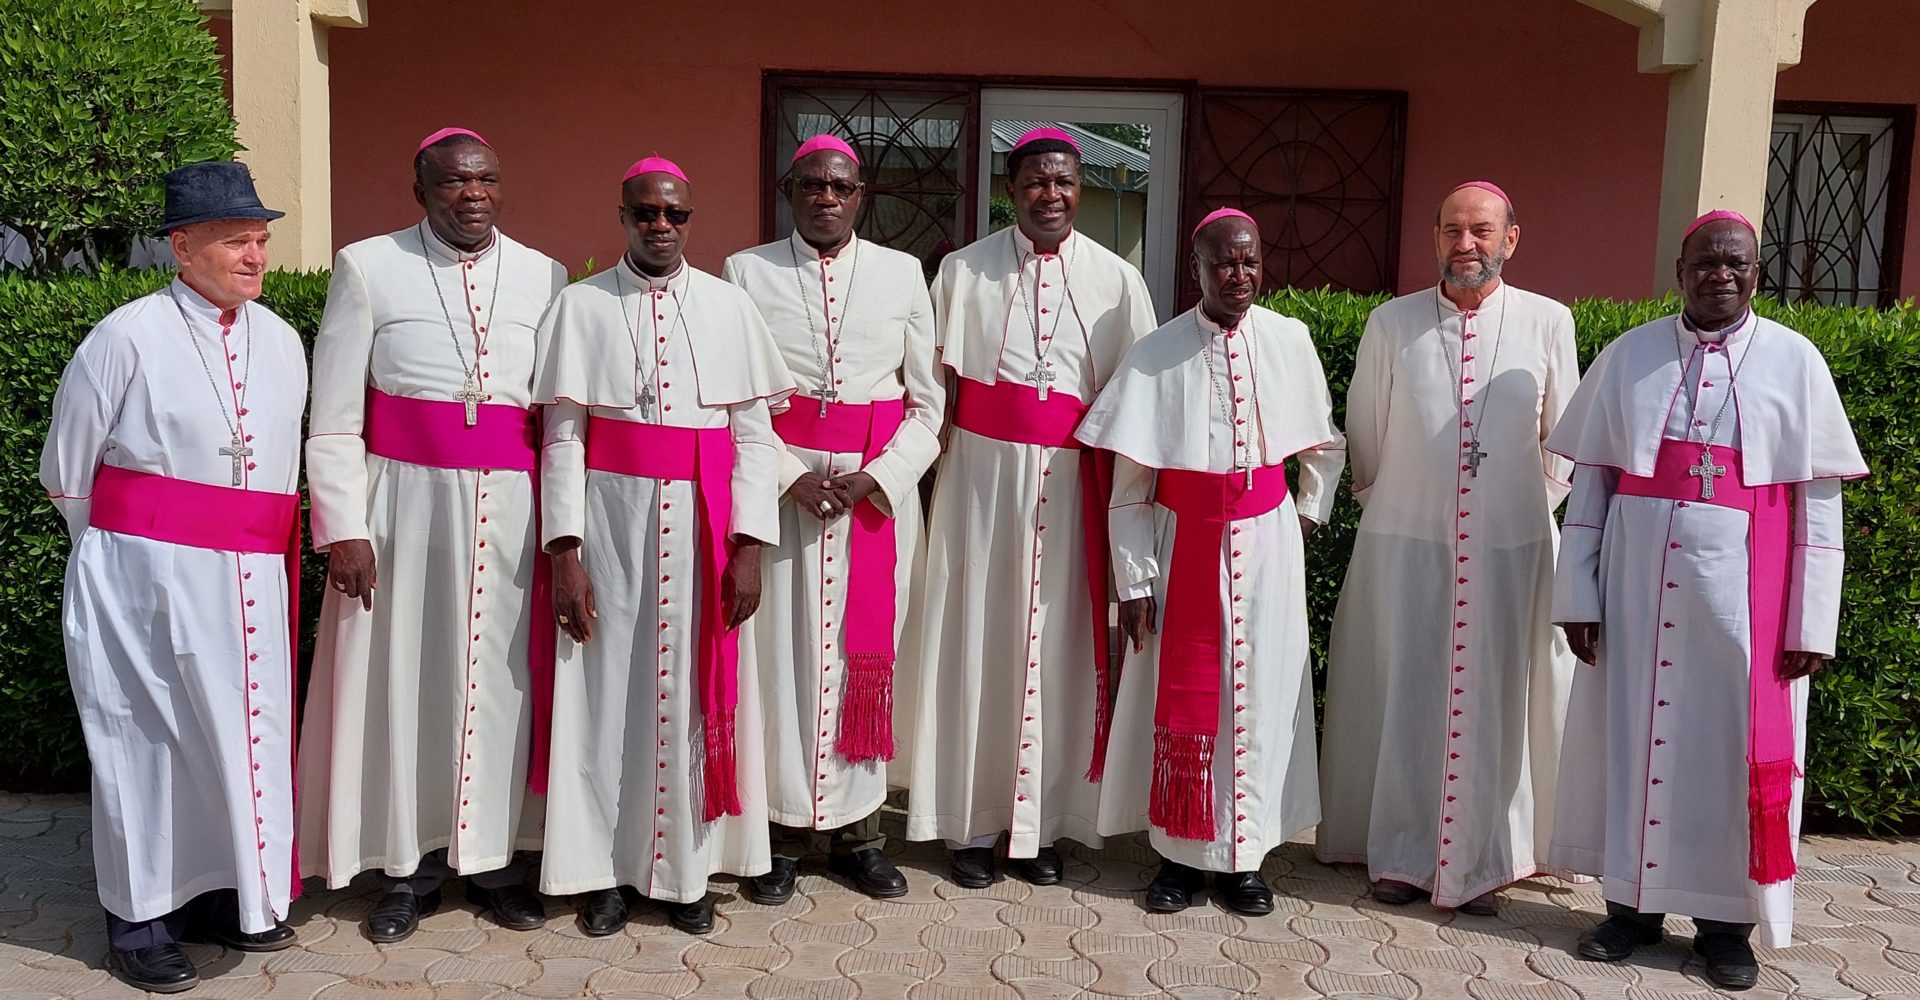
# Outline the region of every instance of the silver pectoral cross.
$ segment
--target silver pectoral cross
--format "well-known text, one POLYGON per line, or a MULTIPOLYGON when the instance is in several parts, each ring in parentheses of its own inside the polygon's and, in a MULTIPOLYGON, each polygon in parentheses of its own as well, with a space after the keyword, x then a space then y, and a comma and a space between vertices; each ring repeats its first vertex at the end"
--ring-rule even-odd
POLYGON ((1468 466, 1471 478, 1477 478, 1479 468, 1483 459, 1488 455, 1481 450, 1477 441, 1472 441, 1465 455, 1465 460, 1468 466))
POLYGON ((652 407, 656 399, 651 383, 642 386, 642 390, 639 396, 638 401, 642 417, 650 420, 652 407))
POLYGON ((232 438, 229 445, 219 449, 219 455, 232 457, 232 485, 238 487, 242 485, 243 479, 243 465, 246 459, 254 455, 254 450, 249 446, 245 445, 239 435, 235 434, 232 438))
POLYGON ((471 427, 477 425, 477 405, 485 398, 479 390, 473 377, 470 375, 465 378, 462 388, 455 394, 454 399, 464 404, 464 418, 466 426, 471 427))
POLYGON ((819 416, 824 419, 828 413, 829 404, 837 401, 840 394, 830 386, 826 386, 819 392, 819 416))
POLYGON ((1704 500, 1711 500, 1715 497, 1714 479, 1726 475, 1726 470, 1724 466, 1714 464, 1711 449, 1706 447, 1702 454, 1700 463, 1689 467, 1688 474, 1701 479, 1700 498, 1704 500))
POLYGON ((1035 368, 1024 376, 1022 380, 1035 383, 1038 396, 1041 400, 1046 400, 1049 390, 1049 384, 1057 379, 1056 374, 1047 368, 1044 363, 1036 362, 1035 368))

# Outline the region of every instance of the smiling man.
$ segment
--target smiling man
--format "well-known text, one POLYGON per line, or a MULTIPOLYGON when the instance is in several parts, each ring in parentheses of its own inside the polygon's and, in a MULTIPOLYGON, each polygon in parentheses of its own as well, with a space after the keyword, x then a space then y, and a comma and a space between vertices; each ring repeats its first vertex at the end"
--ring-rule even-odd
POLYGON ((1346 416, 1354 495, 1364 508, 1332 631, 1322 760, 1323 820, 1315 846, 1321 861, 1366 864, 1378 902, 1401 906, 1428 895, 1434 905, 1486 916, 1497 910, 1499 889, 1542 871, 1551 830, 1560 735, 1574 662, 1550 622, 1548 603, 1557 535, 1552 513, 1568 492, 1571 464, 1543 448, 1579 378, 1572 317, 1565 305, 1507 284, 1504 273, 1520 242, 1520 227, 1506 193, 1488 182, 1469 182, 1449 192, 1437 212, 1433 235, 1439 285, 1386 302, 1372 313, 1359 345, 1346 416))
MULTIPOLYGON (((528 869, 514 851, 540 847, 540 804, 527 809, 528 785, 544 791, 544 755, 534 762, 535 691, 551 689, 551 644, 532 643, 528 603, 535 569, 533 365, 540 317, 565 280, 564 267, 497 230, 505 192, 498 155, 477 132, 449 127, 426 137, 416 150, 414 194, 425 218, 401 231, 352 244, 338 252, 315 354, 308 458, 314 547, 330 561, 302 735, 301 854, 304 872, 340 889, 367 867, 380 870, 387 891, 366 919, 365 934, 376 942, 402 941, 439 902, 445 877, 466 875, 469 895, 503 926, 526 931, 544 923, 544 906, 524 885, 528 869)), ((543 628, 549 612, 533 608, 543 628)))
POLYGON ((766 704, 769 813, 773 821, 773 870, 746 883, 756 901, 775 906, 792 898, 800 859, 818 830, 829 839, 829 868, 872 897, 905 895, 908 883, 883 854, 878 812, 887 791, 887 763, 896 753, 892 717, 896 646, 923 534, 918 480, 937 455, 945 399, 934 359, 932 308, 917 258, 859 239, 854 228, 866 196, 856 152, 838 136, 820 135, 800 144, 781 188, 793 212, 792 236, 730 256, 722 275, 753 297, 802 393, 772 424, 783 441, 781 545, 767 546, 762 608, 748 628, 766 704))
POLYGON ((1221 208, 1195 229, 1192 265, 1202 291, 1202 303, 1134 345, 1076 433, 1081 442, 1117 453, 1110 519, 1123 635, 1142 660, 1122 675, 1100 808, 1102 835, 1146 830, 1164 860, 1145 897, 1148 910, 1173 913, 1185 908, 1210 871, 1217 901, 1249 916, 1272 912, 1274 896, 1258 872, 1266 854, 1319 819, 1304 564, 1304 537, 1330 516, 1344 459, 1342 436, 1332 421, 1330 393, 1306 326, 1253 304, 1262 281, 1262 246, 1256 222, 1238 210, 1221 208), (1300 497, 1290 495, 1284 464, 1291 457, 1297 464, 1300 497))
POLYGON ((1072 439, 1073 430, 1128 348, 1156 325, 1145 282, 1131 265, 1072 228, 1080 191, 1079 149, 1067 132, 1045 127, 1021 136, 1007 156, 1007 193, 1016 206, 1017 224, 946 257, 933 287, 939 349, 954 390, 951 434, 932 500, 926 573, 904 644, 907 674, 918 689, 902 709, 913 721, 908 838, 945 840, 952 854, 952 878, 964 887, 982 887, 994 879, 993 845, 1008 832, 1007 855, 1024 878, 1041 886, 1061 880, 1061 860, 1052 843, 1062 835, 1097 847, 1098 787, 1110 710, 1107 652, 1110 588, 1105 529, 1111 464, 1072 439))
POLYGON ((625 888, 666 904, 673 927, 705 934, 716 926, 707 880, 715 872, 758 877, 770 868, 758 676, 751 646, 739 644, 737 632, 760 603, 760 546, 779 542, 778 473, 781 458, 770 415, 794 391, 790 374, 752 300, 739 289, 688 265, 683 257, 694 213, 693 186, 679 166, 655 155, 634 163, 623 178, 619 215, 629 246, 617 265, 563 290, 545 319, 534 397, 545 411, 541 539, 553 559, 553 623, 560 631, 542 890, 554 894, 587 893, 581 925, 589 936, 616 934, 629 916, 625 888))
POLYGON ((1600 353, 1547 445, 1578 464, 1555 581, 1553 611, 1579 660, 1564 750, 1552 863, 1601 878, 1609 917, 1579 940, 1582 957, 1615 962, 1662 938, 1663 914, 1674 911, 1695 919, 1694 947, 1713 983, 1738 990, 1754 986, 1759 971, 1748 937, 1759 923, 1771 948, 1787 947, 1791 938, 1808 678, 1835 653, 1844 566, 1841 480, 1868 474, 1837 391, 1821 353, 1799 333, 1753 314, 1750 304, 1760 273, 1759 237, 1751 222, 1731 211, 1703 215, 1686 231, 1676 268, 1685 310, 1626 332, 1600 353))

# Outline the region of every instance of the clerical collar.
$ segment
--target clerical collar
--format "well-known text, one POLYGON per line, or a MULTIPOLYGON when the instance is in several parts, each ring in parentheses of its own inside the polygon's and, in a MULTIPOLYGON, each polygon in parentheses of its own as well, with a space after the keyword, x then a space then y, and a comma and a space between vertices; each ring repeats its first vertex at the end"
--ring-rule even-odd
POLYGON ((1202 306, 1195 306, 1194 312, 1202 332, 1210 337, 1216 334, 1224 334, 1231 337, 1243 332, 1250 327, 1253 317, 1253 309, 1250 307, 1247 313, 1243 315, 1237 325, 1231 328, 1224 327, 1210 317, 1202 306))
POLYGON ((1723 344, 1747 333, 1752 326, 1755 315, 1749 306, 1738 321, 1719 330, 1709 331, 1698 328, 1686 315, 1684 311, 1680 314, 1680 326, 1699 343, 1723 344))
MULTIPOLYGON (((1509 285, 1502 279, 1498 286, 1477 306, 1472 311, 1477 313, 1485 312, 1507 293, 1509 285)), ((1436 286, 1436 293, 1441 307, 1444 311, 1456 314, 1466 312, 1445 293, 1446 286, 1444 281, 1436 286)))
MULTIPOLYGON (((819 260, 822 253, 796 231, 789 237, 794 251, 801 260, 819 260)), ((854 245, 858 238, 857 234, 853 234, 828 260, 837 260, 843 258, 854 251, 854 245)))
POLYGON ((182 279, 176 275, 168 291, 180 305, 191 313, 216 325, 229 325, 238 314, 238 308, 229 314, 196 291, 182 279))
POLYGON ((676 286, 684 286, 689 268, 683 256, 674 272, 658 277, 645 274, 633 266, 629 254, 623 253, 620 258, 620 269, 624 276, 638 288, 656 291, 672 289, 677 291, 676 286))
POLYGON ((1016 225, 1010 227, 1017 249, 1024 255, 1057 256, 1067 252, 1068 246, 1074 239, 1078 231, 1070 229, 1067 235, 1063 238, 1057 251, 1050 254, 1042 254, 1030 238, 1016 225))
POLYGON ((424 235, 424 242, 431 254, 443 262, 450 263, 458 263, 483 259, 490 255, 500 244, 499 232, 496 228, 490 232, 487 242, 477 251, 470 252, 461 250, 445 242, 433 228, 429 222, 423 220, 417 227, 418 231, 424 235))

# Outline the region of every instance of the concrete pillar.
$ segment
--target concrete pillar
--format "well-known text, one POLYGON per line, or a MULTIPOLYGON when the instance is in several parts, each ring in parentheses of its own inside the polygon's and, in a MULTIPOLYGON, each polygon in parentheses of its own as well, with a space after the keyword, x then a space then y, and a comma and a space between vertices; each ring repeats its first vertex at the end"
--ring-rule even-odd
POLYGON ((1776 73, 1799 62, 1805 13, 1815 0, 1580 0, 1641 28, 1639 71, 1671 74, 1653 287, 1657 293, 1675 288, 1672 262, 1686 225, 1701 213, 1728 207, 1758 221, 1763 217, 1776 73))
POLYGON ((252 169, 264 204, 288 214, 274 225, 271 254, 274 266, 295 269, 324 268, 332 262, 328 50, 329 28, 366 25, 366 0, 203 0, 203 8, 225 10, 232 19, 234 109, 242 151, 238 157, 252 169))

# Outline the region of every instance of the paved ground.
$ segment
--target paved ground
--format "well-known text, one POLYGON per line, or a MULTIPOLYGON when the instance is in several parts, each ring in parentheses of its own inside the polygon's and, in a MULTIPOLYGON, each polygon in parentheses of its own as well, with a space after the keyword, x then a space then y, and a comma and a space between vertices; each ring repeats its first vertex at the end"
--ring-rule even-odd
MULTIPOLYGON (((1372 904, 1360 873, 1318 865, 1303 844, 1274 853, 1265 870, 1281 895, 1274 915, 1248 920, 1206 904, 1177 916, 1147 916, 1138 903, 1154 862, 1138 842, 1094 852, 1066 844, 1066 882, 1045 889, 1005 880, 986 890, 964 891, 943 881, 943 854, 926 844, 895 847, 913 891, 900 901, 869 901, 810 864, 794 901, 777 909, 746 903, 731 880, 716 880, 721 920, 716 934, 696 940, 669 929, 657 909, 644 905, 624 935, 590 940, 577 932, 570 904, 556 901, 548 929, 524 934, 497 928, 460 905, 427 918, 417 936, 397 946, 373 946, 358 931, 376 888, 364 878, 348 891, 311 894, 294 907, 300 946, 268 957, 194 947, 205 982, 189 997, 406 1000, 529 997, 986 1000, 1049 1000, 1074 997, 1470 997, 1474 1000, 1648 1000, 1711 993, 1680 940, 1647 951, 1636 965, 1599 965, 1570 956, 1577 934, 1597 920, 1602 901, 1592 887, 1530 881, 1510 893, 1497 919, 1450 915, 1421 905, 1395 910, 1372 904)), ((1804 844, 1795 945, 1761 952, 1765 967, 1755 997, 1920 997, 1920 844, 1814 838, 1804 844)), ((85 797, 0 795, 0 998, 134 996, 99 968, 104 949, 102 918, 92 886, 85 797)))

